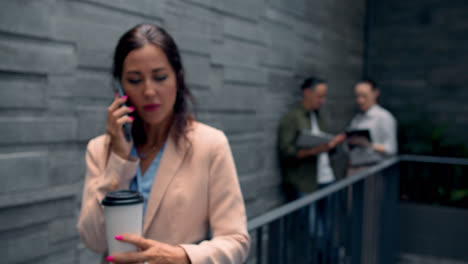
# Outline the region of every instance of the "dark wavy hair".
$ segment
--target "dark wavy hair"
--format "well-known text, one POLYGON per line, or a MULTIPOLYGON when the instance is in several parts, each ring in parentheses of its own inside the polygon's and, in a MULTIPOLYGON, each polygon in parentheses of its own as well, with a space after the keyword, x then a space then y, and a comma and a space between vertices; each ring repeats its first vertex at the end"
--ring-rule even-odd
MULTIPOLYGON (((172 125, 172 131, 175 135, 177 146, 179 143, 180 139, 187 139, 188 126, 196 118, 190 113, 188 104, 190 101, 195 108, 195 101, 185 82, 184 74, 184 70, 181 57, 177 45, 173 39, 163 28, 150 24, 139 24, 128 31, 121 37, 116 47, 113 60, 113 75, 115 79, 121 80, 124 60, 131 51, 138 49, 147 44, 152 44, 162 49, 166 56, 176 76, 177 90, 175 103, 173 108, 174 114, 172 125)), ((146 142, 146 136, 144 132, 141 118, 136 113, 132 113, 135 119, 132 128, 132 136, 136 144, 142 144, 146 142)))

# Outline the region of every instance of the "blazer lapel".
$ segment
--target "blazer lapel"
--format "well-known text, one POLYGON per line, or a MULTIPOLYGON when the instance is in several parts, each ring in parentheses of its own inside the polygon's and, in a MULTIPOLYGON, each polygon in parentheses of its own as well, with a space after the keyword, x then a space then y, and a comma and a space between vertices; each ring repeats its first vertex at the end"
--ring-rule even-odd
POLYGON ((188 147, 185 141, 181 141, 180 147, 177 148, 175 140, 171 135, 167 140, 163 155, 152 186, 150 194, 144 219, 143 235, 145 235, 151 223, 159 208, 166 191, 173 178, 182 164, 187 152, 188 147))

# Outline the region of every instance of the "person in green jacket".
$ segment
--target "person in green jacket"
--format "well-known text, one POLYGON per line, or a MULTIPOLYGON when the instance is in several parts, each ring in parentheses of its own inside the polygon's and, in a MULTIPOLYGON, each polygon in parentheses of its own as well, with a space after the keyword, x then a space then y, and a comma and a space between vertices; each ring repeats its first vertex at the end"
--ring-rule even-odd
POLYGON ((325 117, 319 112, 320 107, 324 104, 328 88, 325 81, 317 78, 310 77, 305 80, 301 86, 302 92, 302 101, 286 114, 282 117, 279 127, 279 151, 281 163, 283 171, 283 179, 284 183, 291 192, 307 194, 317 190, 320 184, 326 184, 332 182, 336 179, 330 161, 328 153, 333 151, 338 144, 344 141, 345 137, 343 134, 337 136, 327 144, 322 144, 310 149, 301 149, 296 146, 296 141, 300 132, 304 130, 310 130, 314 133, 324 132, 327 130, 325 117))
MULTIPOLYGON (((337 179, 333 170, 329 154, 332 153, 336 146, 345 140, 345 135, 341 134, 333 138, 330 142, 306 149, 300 148, 295 144, 299 133, 305 130, 309 130, 312 134, 319 134, 326 131, 326 121, 323 115, 319 111, 320 107, 324 104, 328 88, 326 82, 323 80, 311 77, 306 79, 301 86, 302 92, 302 101, 285 115, 281 119, 279 127, 279 151, 283 176, 283 185, 287 195, 290 200, 300 198, 315 191, 320 188, 323 188, 333 183, 337 179)), ((329 263, 331 256, 326 255, 331 246, 331 237, 333 217, 332 206, 333 202, 332 197, 317 202, 317 208, 313 203, 309 209, 309 225, 310 235, 314 238, 316 232, 318 237, 324 238, 325 245, 324 254, 322 261, 329 263), (315 224, 316 214, 318 219, 317 224, 315 224)))

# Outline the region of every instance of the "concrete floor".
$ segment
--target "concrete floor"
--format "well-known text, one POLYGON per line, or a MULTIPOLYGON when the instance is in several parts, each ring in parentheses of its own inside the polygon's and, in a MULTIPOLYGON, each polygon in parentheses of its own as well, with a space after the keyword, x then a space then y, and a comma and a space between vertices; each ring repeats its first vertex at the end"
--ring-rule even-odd
POLYGON ((401 253, 399 257, 397 264, 468 264, 468 262, 457 260, 450 259, 446 259, 430 256, 419 255, 407 253, 401 253))

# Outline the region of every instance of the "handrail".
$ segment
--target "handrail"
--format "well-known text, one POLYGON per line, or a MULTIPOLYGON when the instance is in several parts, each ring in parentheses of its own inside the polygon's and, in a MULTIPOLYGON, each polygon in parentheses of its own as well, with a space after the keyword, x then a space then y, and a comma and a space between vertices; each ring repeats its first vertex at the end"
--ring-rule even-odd
MULTIPOLYGON (((373 263, 391 263, 397 253, 397 248, 395 244, 397 240, 397 228, 393 220, 398 209, 399 185, 400 172, 398 168, 402 162, 457 165, 468 165, 468 159, 428 156, 402 155, 388 158, 373 166, 370 166, 355 174, 289 203, 267 212, 248 221, 247 226, 249 232, 254 232, 256 239, 256 263, 263 263, 266 257, 269 263, 283 263, 296 262, 297 258, 305 257, 304 261, 317 260, 317 253, 303 254, 305 250, 309 250, 312 242, 317 239, 306 232, 312 227, 301 222, 298 226, 296 218, 289 218, 292 214, 320 200, 349 187, 353 186, 352 197, 348 197, 348 202, 352 202, 352 208, 348 215, 349 220, 343 227, 347 230, 339 230, 347 237, 344 246, 352 263, 361 263, 361 260, 366 259, 373 263), (376 189, 364 185, 364 180, 375 179, 375 184, 380 187, 376 189), (375 248, 363 254, 362 248, 375 248), (267 245, 264 244, 266 231, 268 235, 267 245), (372 219, 379 219, 376 221, 369 221, 372 219), (291 242, 291 246, 287 246, 291 242)), ((331 251, 324 251, 323 254, 331 254, 331 251)))
POLYGON ((376 173, 396 164, 401 161, 412 162, 417 162, 454 165, 468 165, 468 159, 464 158, 441 157, 435 156, 409 155, 400 155, 400 156, 389 158, 378 164, 370 167, 364 171, 350 177, 348 177, 336 183, 325 188, 312 193, 300 199, 294 201, 272 210, 260 216, 254 218, 248 222, 248 230, 251 231, 256 229, 264 225, 272 222, 297 210, 309 204, 317 201, 329 195, 347 187, 376 173))
POLYGON ((400 161, 400 157, 393 157, 385 160, 376 165, 370 167, 366 170, 350 177, 348 177, 322 189, 305 196, 305 197, 299 199, 279 207, 260 216, 254 218, 248 222, 248 231, 254 230, 262 226, 272 222, 293 212, 313 202, 315 202, 329 195, 347 187, 374 174, 392 166, 396 164, 400 161))
POLYGON ((376 173, 394 165, 401 161, 410 162, 435 163, 436 164, 463 165, 468 165, 468 159, 464 158, 441 157, 435 156, 409 155, 405 154, 387 159, 382 162, 352 176, 344 179, 336 183, 325 188, 312 193, 299 199, 279 207, 248 221, 248 230, 251 231, 256 229, 266 224, 270 223, 295 211, 309 204, 317 201, 329 195, 345 188, 376 173))
POLYGON ((437 156, 433 156, 413 155, 400 155, 400 160, 403 161, 412 162, 433 163, 439 164, 460 165, 467 165, 468 167, 468 159, 464 158, 443 157, 437 156))

